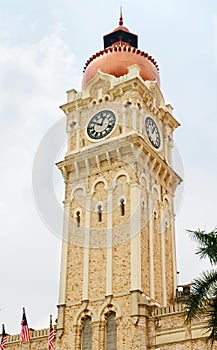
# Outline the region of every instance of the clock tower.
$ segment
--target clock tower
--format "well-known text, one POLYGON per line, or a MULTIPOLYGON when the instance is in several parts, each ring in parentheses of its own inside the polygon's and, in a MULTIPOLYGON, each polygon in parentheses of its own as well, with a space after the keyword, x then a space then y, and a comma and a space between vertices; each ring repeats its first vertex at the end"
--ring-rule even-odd
POLYGON ((124 26, 121 13, 118 27, 104 37, 104 48, 89 58, 84 67, 82 91, 78 92, 73 89, 67 92, 67 103, 61 106, 67 118, 68 148, 64 160, 57 164, 65 181, 64 220, 56 347, 61 349, 90 350, 112 350, 155 349, 151 334, 150 316, 153 309, 160 306, 165 307, 174 301, 176 288, 176 266, 174 224, 174 196, 176 188, 181 180, 172 167, 173 132, 179 125, 173 115, 171 105, 165 103, 160 87, 159 69, 155 60, 147 53, 138 48, 138 37, 124 26))

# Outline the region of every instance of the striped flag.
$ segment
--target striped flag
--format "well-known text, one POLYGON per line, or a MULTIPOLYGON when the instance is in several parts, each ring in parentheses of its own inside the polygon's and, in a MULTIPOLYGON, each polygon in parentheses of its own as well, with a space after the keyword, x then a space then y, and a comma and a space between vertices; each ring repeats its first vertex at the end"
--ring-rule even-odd
POLYGON ((5 349, 5 345, 7 342, 7 336, 5 330, 4 323, 2 326, 2 336, 0 346, 0 350, 4 350, 5 349))
POLYGON ((30 339, 30 335, 28 327, 28 325, 25 312, 25 308, 23 308, 23 314, 21 324, 22 327, 20 335, 20 341, 22 342, 29 341, 30 339))
POLYGON ((52 317, 50 314, 50 329, 48 341, 48 350, 53 350, 54 348, 54 342, 53 344, 54 336, 54 329, 52 323, 52 317))

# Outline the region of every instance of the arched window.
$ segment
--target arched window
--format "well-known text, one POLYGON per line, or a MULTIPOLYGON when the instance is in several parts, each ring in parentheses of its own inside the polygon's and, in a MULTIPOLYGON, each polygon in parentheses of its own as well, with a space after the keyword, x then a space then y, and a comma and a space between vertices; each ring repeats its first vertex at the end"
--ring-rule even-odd
POLYGON ((124 199, 121 199, 120 202, 120 208, 121 216, 124 216, 125 214, 125 208, 124 199))
POLYGON ((77 211, 76 213, 76 217, 77 227, 80 227, 80 223, 81 215, 80 211, 77 211))
POLYGON ((97 208, 98 210, 98 222, 101 222, 102 220, 102 206, 100 205, 99 204, 97 208))
POLYGON ((106 350, 116 350, 117 348, 117 333, 116 318, 115 320, 116 315, 114 312, 110 312, 106 318, 106 350))
POLYGON ((92 348, 92 330, 91 321, 91 317, 88 316, 84 318, 83 325, 81 341, 81 350, 91 350, 92 348))

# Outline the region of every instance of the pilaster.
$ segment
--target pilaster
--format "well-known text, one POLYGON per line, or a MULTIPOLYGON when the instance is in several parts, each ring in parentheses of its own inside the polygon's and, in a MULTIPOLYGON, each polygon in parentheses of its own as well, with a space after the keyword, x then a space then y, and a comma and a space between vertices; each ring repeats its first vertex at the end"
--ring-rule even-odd
POLYGON ((84 270, 83 275, 83 294, 82 299, 84 300, 88 300, 89 296, 88 294, 89 284, 89 252, 90 246, 89 248, 90 232, 90 219, 91 201, 91 197, 89 193, 86 198, 85 213, 85 218, 84 237, 84 260, 83 265, 84 263, 83 270, 84 270))
POLYGON ((140 185, 135 181, 130 182, 130 226, 131 248, 131 290, 141 290, 141 235, 140 204, 140 185))
POLYGON ((67 201, 64 204, 64 220, 63 227, 62 248, 61 262, 60 277, 59 290, 58 311, 58 320, 57 329, 59 332, 59 336, 62 331, 63 333, 64 325, 65 310, 66 296, 66 283, 67 277, 68 257, 68 253, 69 235, 69 231, 70 209, 70 203, 71 202, 67 201))
POLYGON ((150 269, 150 298, 154 300, 155 296, 154 277, 154 248, 153 237, 154 233, 153 214, 153 203, 152 194, 149 190, 148 192, 148 221, 149 241, 149 249, 150 269))
POLYGON ((167 292, 166 273, 166 269, 165 250, 165 230, 164 213, 164 209, 162 203, 160 206, 160 217, 161 221, 160 228, 161 242, 161 248, 162 266, 162 291, 163 299, 162 303, 164 307, 165 306, 167 305, 167 292))
POLYGON ((112 236, 113 232, 112 227, 112 202, 113 204, 112 195, 112 188, 108 189, 107 210, 107 247, 106 245, 107 253, 107 262, 106 281, 106 295, 112 295, 112 249, 113 243, 112 236))

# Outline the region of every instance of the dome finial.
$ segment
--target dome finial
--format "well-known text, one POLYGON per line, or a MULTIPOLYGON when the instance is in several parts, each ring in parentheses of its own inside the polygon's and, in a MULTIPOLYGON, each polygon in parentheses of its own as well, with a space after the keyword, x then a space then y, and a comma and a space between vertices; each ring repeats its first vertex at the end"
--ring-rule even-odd
POLYGON ((122 26, 123 25, 123 21, 122 10, 122 6, 120 6, 120 12, 119 25, 122 26))

